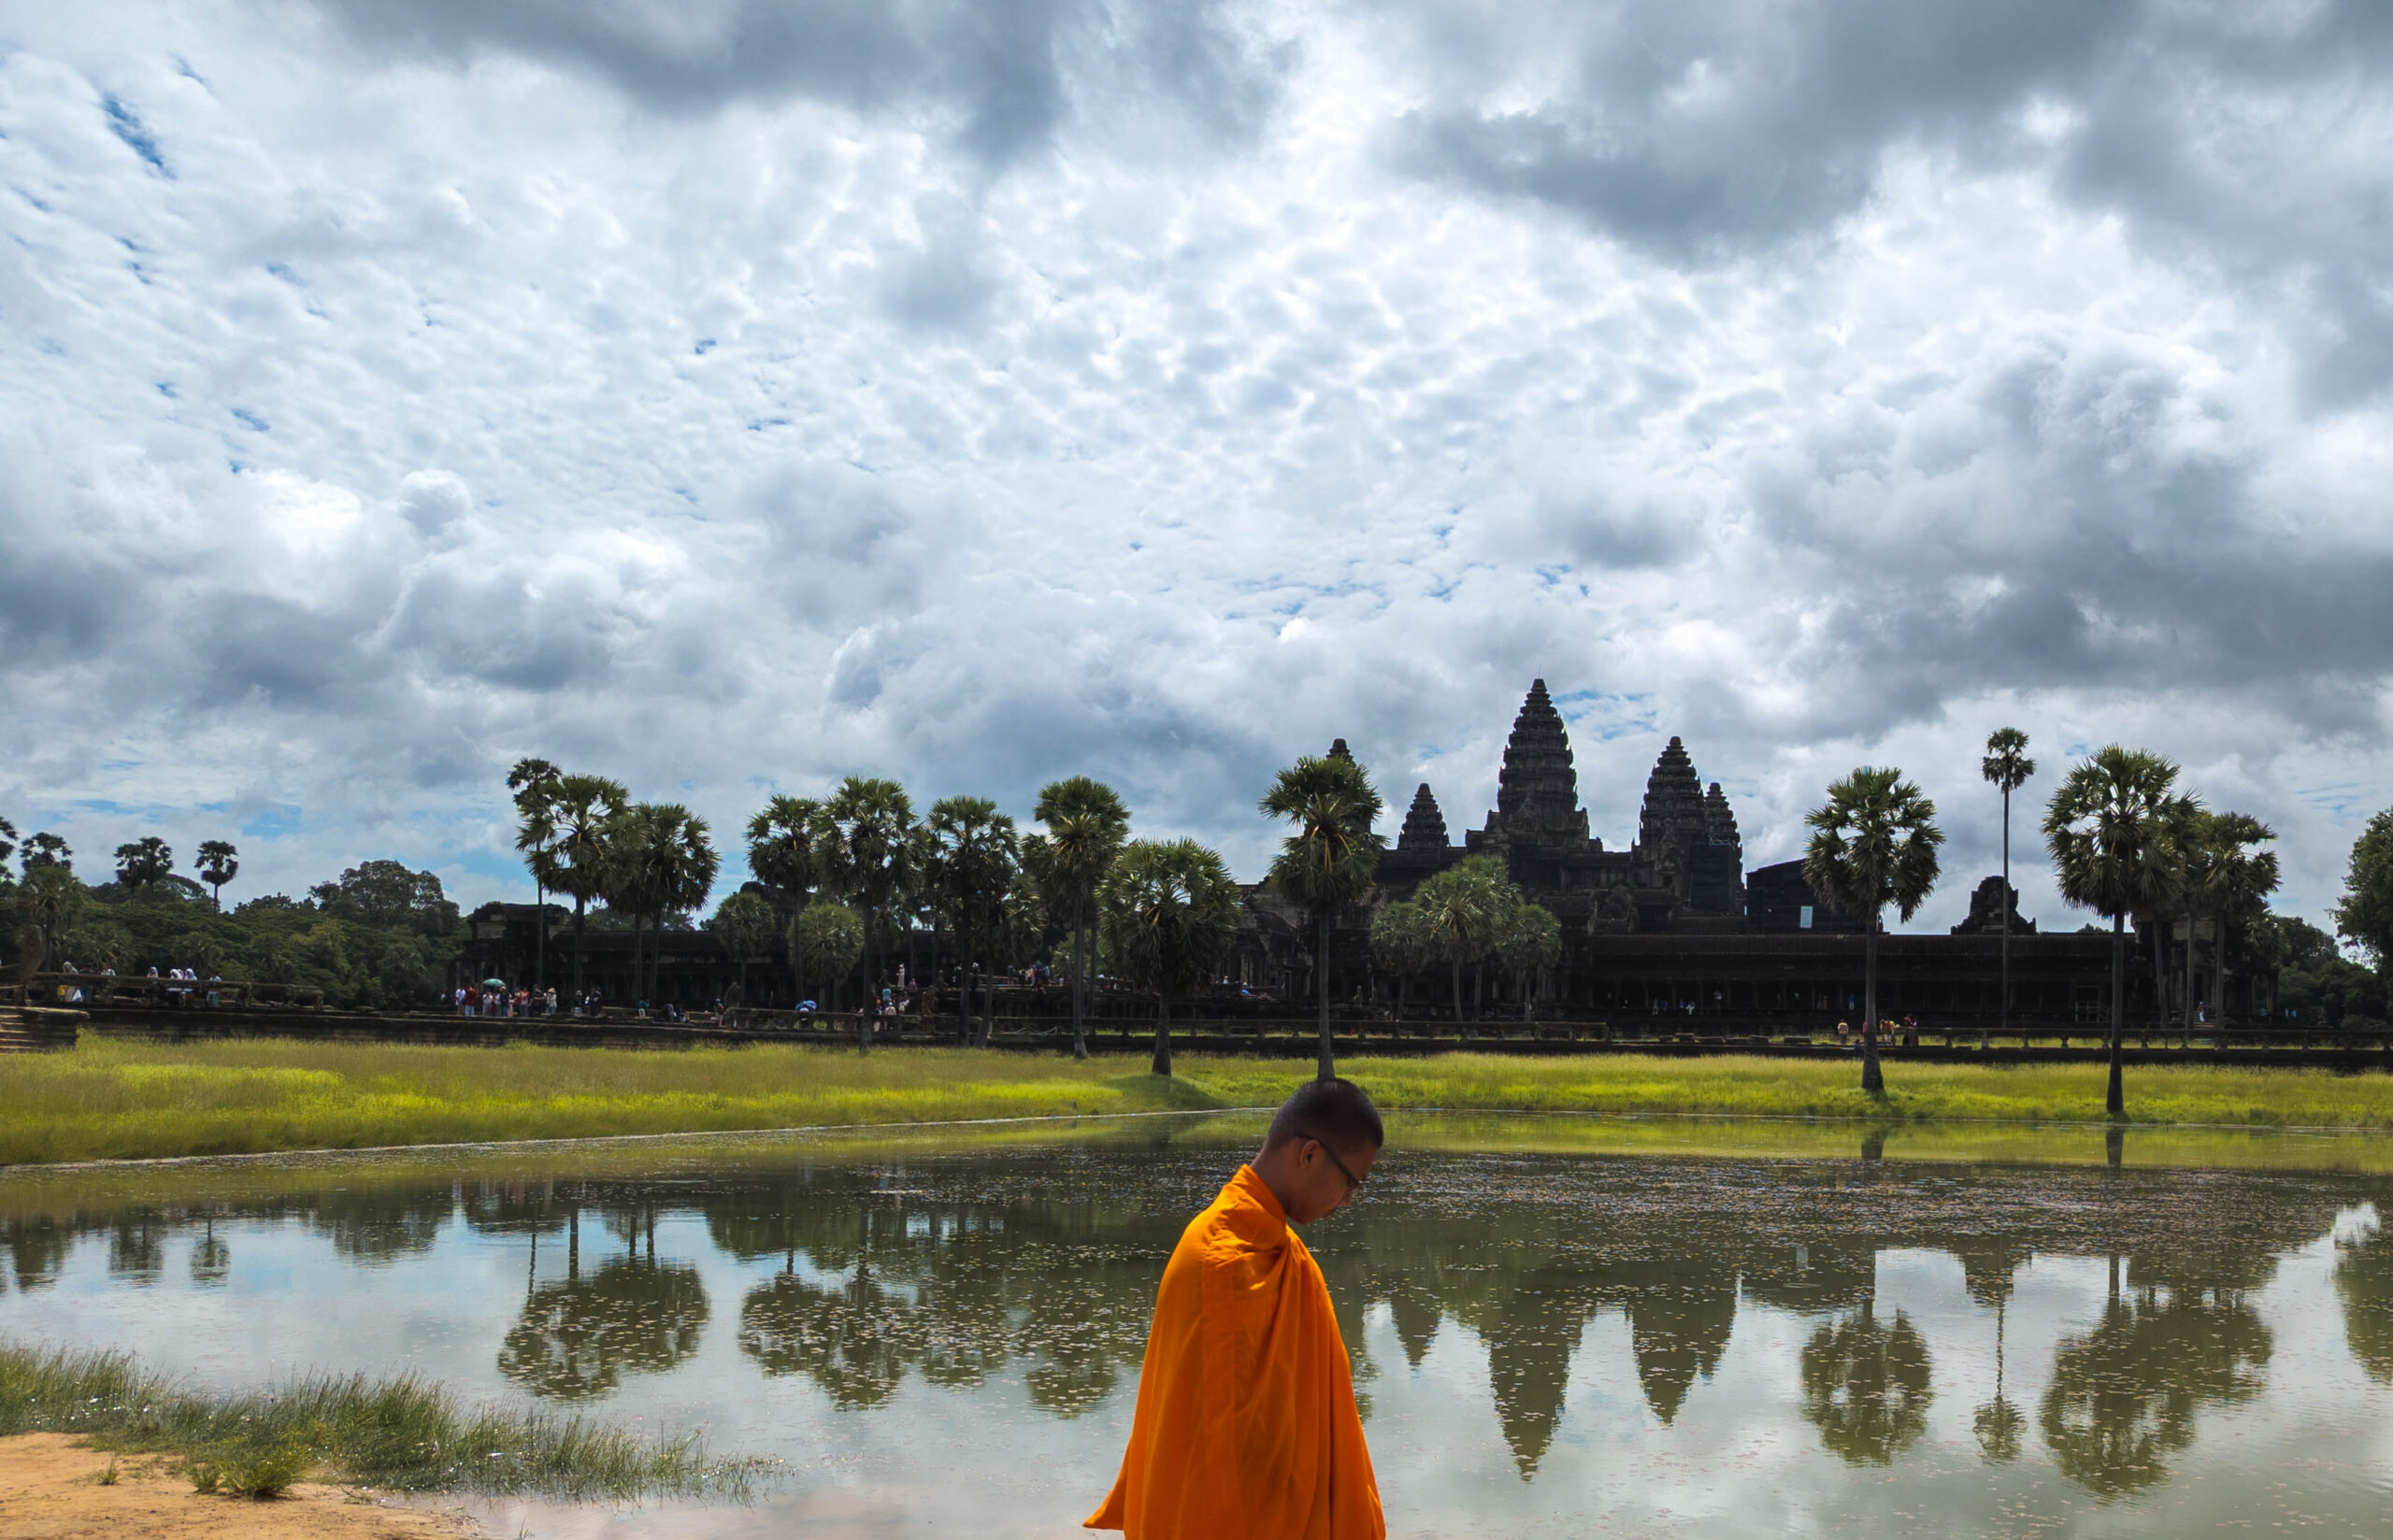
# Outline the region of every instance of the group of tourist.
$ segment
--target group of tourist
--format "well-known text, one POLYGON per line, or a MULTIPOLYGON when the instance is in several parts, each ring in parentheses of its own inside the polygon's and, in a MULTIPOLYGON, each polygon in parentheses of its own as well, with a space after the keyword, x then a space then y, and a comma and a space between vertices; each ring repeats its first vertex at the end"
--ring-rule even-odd
MULTIPOLYGON (((147 977, 168 985, 157 993, 169 1005, 187 1008, 198 1001, 206 983, 205 1005, 211 1007, 221 1005, 221 976, 212 972, 204 979, 195 967, 174 965, 163 973, 153 964, 147 969, 147 977)), ((88 989, 81 981, 82 971, 71 960, 62 960, 62 973, 68 977, 59 987, 59 999, 67 1005, 98 1002, 103 996, 114 996, 116 971, 112 964, 104 966, 95 977, 102 982, 88 989)))
POLYGON ((559 1011, 559 995, 553 985, 538 992, 521 986, 510 991, 503 986, 486 982, 481 985, 460 985, 453 992, 453 1001, 460 1017, 523 1017, 553 1016, 559 1011))

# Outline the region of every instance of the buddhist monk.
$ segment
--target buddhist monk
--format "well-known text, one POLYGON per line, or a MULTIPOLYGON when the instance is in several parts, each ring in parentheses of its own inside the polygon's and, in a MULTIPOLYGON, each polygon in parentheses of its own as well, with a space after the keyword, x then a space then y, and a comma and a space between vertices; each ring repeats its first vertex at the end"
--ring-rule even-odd
POLYGON ((1165 1268, 1145 1352, 1128 1448, 1113 1489, 1085 1527, 1124 1532, 1128 1540, 1384 1540, 1385 1525, 1353 1390, 1350 1364, 1320 1268, 1291 1228, 1325 1218, 1353 1200, 1372 1169, 1384 1138, 1381 1120, 1366 1092, 1349 1081, 1331 1077, 1304 1084, 1280 1109, 1259 1151, 1187 1227, 1165 1268))

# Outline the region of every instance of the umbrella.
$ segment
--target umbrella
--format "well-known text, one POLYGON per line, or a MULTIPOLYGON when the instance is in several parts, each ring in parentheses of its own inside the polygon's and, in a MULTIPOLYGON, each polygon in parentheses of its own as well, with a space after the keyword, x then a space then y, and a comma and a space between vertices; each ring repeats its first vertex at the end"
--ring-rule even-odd
POLYGON ((481 981, 481 986, 485 988, 502 989, 506 988, 506 980, 493 977, 481 981))

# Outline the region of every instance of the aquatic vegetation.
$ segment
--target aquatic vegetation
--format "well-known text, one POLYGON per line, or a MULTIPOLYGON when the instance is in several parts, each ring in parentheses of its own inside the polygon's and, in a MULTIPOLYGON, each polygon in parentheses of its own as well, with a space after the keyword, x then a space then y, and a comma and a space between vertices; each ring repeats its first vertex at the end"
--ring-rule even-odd
POLYGON ((43 1431, 77 1434, 112 1451, 180 1453, 195 1488, 265 1498, 313 1475, 402 1490, 449 1490, 622 1501, 663 1494, 745 1498, 754 1483, 754 1462, 711 1458, 696 1433, 652 1439, 589 1419, 465 1407, 443 1388, 414 1377, 312 1376, 252 1394, 208 1395, 150 1373, 125 1353, 0 1344, 0 1435, 43 1431))

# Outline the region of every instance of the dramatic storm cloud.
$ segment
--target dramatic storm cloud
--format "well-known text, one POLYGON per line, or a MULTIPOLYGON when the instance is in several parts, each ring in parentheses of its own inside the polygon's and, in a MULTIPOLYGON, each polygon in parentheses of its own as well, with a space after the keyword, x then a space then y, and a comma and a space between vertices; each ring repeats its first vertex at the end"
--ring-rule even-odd
MULTIPOLYGON (((1902 764, 1944 806, 1953 877, 1922 922, 1949 923, 1995 858, 1997 803, 1975 771, 1989 729, 2027 728, 2051 783, 2071 754, 2116 738, 2179 757, 2200 793, 2281 831, 2291 908, 2322 912, 2358 820, 2387 801, 2393 521, 2383 515, 2393 370, 2393 9, 2317 0, 1511 6, 791 0, 278 0, 205 7, 0 4, 0 700, 10 739, 0 815, 65 833, 88 862, 141 833, 243 842, 242 896, 387 854, 438 870, 466 901, 522 891, 499 779, 526 752, 604 772, 710 816, 726 843, 765 794, 878 772, 929 796, 983 790, 1021 815, 1043 779, 1082 770, 1121 784, 1146 831, 1207 837, 1253 877, 1269 845, 1252 806, 1272 766, 1347 737, 1399 809, 1426 778, 1456 826, 1480 820, 1520 693, 1542 675, 1569 716, 1595 832, 1623 847, 1655 752, 1675 732, 1736 800, 1751 864, 1791 856, 1825 781, 1861 762, 1902 764)), ((2073 925, 2030 860, 2027 908, 2073 925)))

